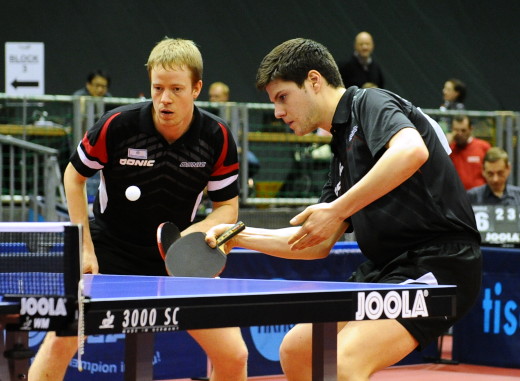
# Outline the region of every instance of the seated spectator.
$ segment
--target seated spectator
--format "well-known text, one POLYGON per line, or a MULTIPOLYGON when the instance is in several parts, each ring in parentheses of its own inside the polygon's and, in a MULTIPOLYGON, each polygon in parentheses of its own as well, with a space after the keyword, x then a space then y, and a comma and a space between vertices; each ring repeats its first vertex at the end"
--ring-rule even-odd
POLYGON ((468 193, 472 205, 491 205, 520 206, 520 187, 508 184, 507 181, 511 171, 511 164, 507 152, 499 147, 493 147, 489 149, 484 157, 483 170, 483 176, 487 184, 470 189, 468 193))
POLYGON ((108 91, 110 86, 111 78, 107 72, 99 69, 91 72, 87 75, 87 79, 86 83, 84 87, 74 92, 73 95, 83 96, 87 96, 106 97, 112 96, 108 91))
MULTIPOLYGON (((230 90, 228 85, 222 82, 218 81, 212 83, 209 88, 208 93, 210 102, 229 102, 230 98, 230 90)), ((247 151, 248 173, 248 184, 250 189, 250 193, 252 193, 254 189, 254 182, 253 177, 257 174, 260 169, 260 162, 256 155, 251 151, 247 151)), ((219 115, 223 118, 228 121, 231 119, 229 114, 229 110, 224 110, 228 113, 225 115, 219 115)), ((215 110, 211 112, 213 112, 216 114, 221 114, 218 112, 223 110, 215 110)), ((241 147, 238 148, 239 154, 242 152, 241 147)))
MULTIPOLYGON (((466 87, 464 83, 457 79, 453 78, 446 81, 442 90, 443 96, 443 103, 441 104, 439 109, 442 111, 453 110, 464 110, 465 108, 464 102, 466 95, 466 87)), ((438 120, 439 125, 440 125, 447 137, 450 142, 452 138, 450 131, 449 130, 452 123, 452 116, 441 116, 438 120)))
POLYGON ((444 111, 449 110, 464 110, 466 105, 464 105, 466 94, 466 85, 461 81, 457 79, 453 78, 446 81, 443 88, 443 102, 440 107, 440 110, 444 111))
MULTIPOLYGON (((73 95, 80 96, 111 97, 112 96, 108 91, 111 81, 110 75, 105 70, 98 69, 88 73, 85 85, 84 87, 74 92, 73 95)), ((87 196, 89 205, 92 206, 100 181, 100 175, 99 172, 87 180, 87 196)), ((81 107, 81 112, 85 114, 85 106, 83 103, 81 107)), ((102 110, 106 111, 106 105, 102 110)))
POLYGON ((452 125, 452 141, 450 145, 452 152, 450 156, 457 171, 463 183, 466 190, 485 184, 485 180, 482 174, 482 165, 484 156, 491 146, 487 141, 473 137, 473 129, 470 118, 465 115, 460 115, 453 118, 452 125))
POLYGON ((215 82, 210 85, 209 90, 209 101, 212 102, 228 102, 229 100, 230 93, 228 85, 222 82, 215 82))

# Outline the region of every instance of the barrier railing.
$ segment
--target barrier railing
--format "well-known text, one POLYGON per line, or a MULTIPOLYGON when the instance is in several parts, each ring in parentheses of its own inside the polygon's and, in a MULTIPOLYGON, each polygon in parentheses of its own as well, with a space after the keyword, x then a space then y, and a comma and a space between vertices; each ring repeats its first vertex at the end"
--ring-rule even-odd
POLYGON ((0 185, 2 192, 0 207, 0 221, 38 221, 42 219, 46 221, 57 221, 62 220, 58 211, 60 204, 63 211, 65 202, 65 196, 61 178, 61 171, 58 164, 58 150, 18 139, 11 136, 0 135, 0 168, 1 172, 0 185))
MULTIPOLYGON (((330 153, 328 149, 329 137, 314 134, 302 137, 295 136, 282 122, 274 118, 273 105, 268 103, 225 103, 195 102, 198 106, 209 110, 227 120, 239 146, 241 166, 240 180, 242 205, 261 207, 270 206, 301 206, 316 202, 326 178, 330 153), (252 170, 250 159, 251 151, 260 163, 260 167, 252 170)), ((38 138, 38 143, 58 149, 60 153, 58 161, 62 169, 86 130, 106 111, 121 105, 135 103, 143 100, 135 98, 103 98, 51 95, 28 97, 15 97, 0 93, 0 133, 17 135, 20 139, 33 141, 38 138)), ((520 113, 509 111, 443 111, 436 109, 422 109, 446 127, 453 116, 462 113, 467 114, 473 121, 475 135, 503 148, 509 153, 514 168, 509 182, 520 185, 520 146, 517 142, 520 128, 520 113)))

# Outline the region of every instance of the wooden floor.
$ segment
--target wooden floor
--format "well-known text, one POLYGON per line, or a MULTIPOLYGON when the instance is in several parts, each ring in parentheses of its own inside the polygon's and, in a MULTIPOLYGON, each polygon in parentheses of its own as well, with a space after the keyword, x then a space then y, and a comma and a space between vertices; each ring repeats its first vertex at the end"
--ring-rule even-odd
MULTIPOLYGON (((370 381, 505 381, 520 380, 520 369, 501 368, 466 364, 447 364, 440 363, 436 364, 426 364, 399 366, 390 367, 373 375, 370 381)), ((442 360, 451 360, 451 336, 446 336, 443 342, 443 349, 442 360)), ((283 375, 276 376, 251 377, 247 380, 256 381, 287 381, 283 375)))

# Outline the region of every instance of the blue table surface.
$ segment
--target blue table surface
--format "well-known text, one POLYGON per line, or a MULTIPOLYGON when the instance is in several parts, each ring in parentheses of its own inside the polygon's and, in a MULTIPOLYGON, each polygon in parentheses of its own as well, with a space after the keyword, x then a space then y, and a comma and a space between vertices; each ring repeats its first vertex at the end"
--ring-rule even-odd
POLYGON ((264 280, 250 279, 190 278, 174 277, 146 276, 98 275, 88 275, 84 277, 84 293, 93 300, 114 299, 118 300, 144 298, 190 298, 216 296, 273 294, 330 292, 386 290, 400 288, 424 288, 424 285, 411 285, 401 286, 393 284, 380 284, 310 281, 264 280))
MULTIPOLYGON (((399 288, 404 286, 384 284, 351 283, 327 281, 316 281, 282 280, 213 278, 182 278, 151 276, 90 275, 86 274, 84 278, 85 295, 89 296, 92 300, 124 300, 148 298, 188 298, 218 296, 271 294, 304 293, 383 290, 399 288)), ((333 251, 339 254, 346 252, 360 253, 356 242, 339 242, 335 246, 333 251)), ((511 253, 519 250, 494 248, 488 249, 484 248, 483 253, 490 251, 496 253, 511 253)), ((424 288, 424 285, 407 285, 408 288, 424 288)), ((2 305, 12 303, 5 301, 0 295, 0 301, 2 305)), ((237 248, 235 252, 246 251, 243 249, 237 248)))
MULTIPOLYGON (((118 301, 142 299, 197 298, 231 296, 260 295, 293 294, 317 293, 324 292, 331 293, 338 292, 388 290, 397 289, 423 289, 428 286, 418 284, 414 285, 379 284, 366 283, 311 281, 245 279, 203 278, 193 278, 150 276, 102 275, 85 274, 84 279, 84 294, 94 301, 118 301)), ((7 308, 16 305, 16 301, 6 300, 0 294, 0 307, 7 308)), ((452 286, 434 286, 438 288, 450 287, 452 286)))

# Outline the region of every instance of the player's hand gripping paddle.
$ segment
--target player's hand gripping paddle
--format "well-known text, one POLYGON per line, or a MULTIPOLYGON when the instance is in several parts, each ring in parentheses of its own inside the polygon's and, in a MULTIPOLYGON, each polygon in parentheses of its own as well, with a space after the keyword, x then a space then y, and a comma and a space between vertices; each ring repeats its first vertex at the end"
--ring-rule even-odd
POLYGON ((205 233, 201 232, 197 232, 189 234, 181 238, 172 244, 168 250, 165 262, 166 268, 169 274, 173 276, 184 277, 215 277, 219 275, 225 267, 227 256, 219 247, 244 229, 245 227, 244 222, 239 222, 233 226, 218 237, 215 248, 211 248, 205 241, 205 233))
POLYGON ((160 253, 164 261, 166 257, 168 250, 173 243, 181 237, 180 232, 178 228, 174 223, 170 222, 162 222, 157 229, 157 242, 160 253))

